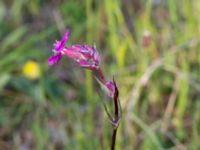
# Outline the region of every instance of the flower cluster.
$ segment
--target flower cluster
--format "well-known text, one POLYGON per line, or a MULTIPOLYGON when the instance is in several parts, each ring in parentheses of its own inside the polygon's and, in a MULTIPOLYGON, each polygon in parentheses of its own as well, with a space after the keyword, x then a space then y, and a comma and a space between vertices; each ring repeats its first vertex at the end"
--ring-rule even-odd
POLYGON ((100 67, 100 56, 96 49, 96 47, 87 45, 75 44, 71 46, 67 47, 66 46, 69 36, 69 32, 68 30, 60 41, 56 41, 54 44, 53 51, 52 49, 53 54, 48 60, 48 64, 50 65, 57 64, 61 59, 63 55, 71 59, 72 59, 81 67, 95 71, 99 73, 98 76, 101 80, 100 80, 106 88, 110 97, 114 97, 115 89, 115 85, 114 81, 105 80, 105 78, 102 73, 100 67))

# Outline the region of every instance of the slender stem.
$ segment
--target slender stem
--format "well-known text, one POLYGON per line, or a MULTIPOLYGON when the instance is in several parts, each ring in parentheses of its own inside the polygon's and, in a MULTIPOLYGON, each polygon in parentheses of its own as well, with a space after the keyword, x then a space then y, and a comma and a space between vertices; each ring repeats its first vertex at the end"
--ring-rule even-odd
POLYGON ((119 112, 118 103, 118 99, 115 99, 114 97, 114 101, 115 113, 115 120, 117 121, 119 118, 119 112))
MULTIPOLYGON (((111 117, 107 110, 106 106, 104 104, 105 108, 106 112, 107 112, 108 116, 111 121, 113 126, 112 141, 111 146, 111 150, 115 150, 116 139, 117 131, 119 123, 120 117, 121 117, 120 112, 121 112, 119 107, 120 105, 120 103, 118 101, 119 92, 116 84, 114 80, 114 79, 113 77, 113 82, 115 90, 113 98, 114 106, 114 117, 111 117)), ((97 77, 100 81, 101 82, 104 84, 106 84, 106 80, 103 74, 101 69, 100 68, 94 72, 97 74, 97 77)))
MULTIPOLYGON (((113 121, 113 125, 114 127, 112 137, 111 150, 115 150, 116 137, 117 133, 118 126, 120 118, 120 110, 118 106, 119 106, 118 99, 118 93, 119 95, 117 87, 115 83, 115 81, 114 83, 115 85, 115 93, 113 98, 114 106, 115 117, 113 121)), ((113 78, 113 82, 114 80, 113 78)))
POLYGON ((103 74, 101 69, 100 68, 97 70, 96 71, 97 76, 102 83, 105 84, 106 80, 103 74))
POLYGON ((115 128, 114 130, 113 128, 112 141, 111 146, 111 150, 115 150, 116 137, 117 133, 117 128, 115 128))

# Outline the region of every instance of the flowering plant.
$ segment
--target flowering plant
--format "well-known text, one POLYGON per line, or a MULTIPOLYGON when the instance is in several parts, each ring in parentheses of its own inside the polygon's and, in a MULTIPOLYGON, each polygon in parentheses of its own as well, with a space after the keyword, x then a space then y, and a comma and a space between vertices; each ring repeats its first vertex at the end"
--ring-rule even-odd
POLYGON ((119 97, 118 99, 119 93, 118 88, 116 84, 114 79, 111 81, 106 79, 101 70, 100 65, 100 56, 95 46, 83 45, 77 44, 71 45, 73 46, 66 47, 66 44, 68 40, 69 36, 69 31, 66 31, 65 35, 63 37, 60 41, 56 41, 54 44, 53 50, 53 55, 48 59, 48 63, 50 66, 58 63, 61 59, 63 55, 73 60, 81 67, 94 71, 96 74, 96 79, 101 82, 100 83, 104 85, 108 93, 108 96, 112 98, 114 103, 115 113, 113 117, 110 113, 109 113, 107 108, 104 104, 105 110, 113 126, 113 134, 112 139, 111 150, 115 150, 115 146, 116 136, 117 130, 121 116, 121 112, 120 108, 119 97))

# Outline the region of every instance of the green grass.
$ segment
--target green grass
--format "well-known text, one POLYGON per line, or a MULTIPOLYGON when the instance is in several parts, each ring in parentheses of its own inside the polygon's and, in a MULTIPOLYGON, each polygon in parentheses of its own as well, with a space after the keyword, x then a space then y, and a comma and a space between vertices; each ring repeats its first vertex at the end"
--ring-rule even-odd
POLYGON ((200 9, 200 4, 199 0, 166 1, 162 0, 158 3, 153 0, 134 1, 106 0, 99 1, 95 0, 41 1, 26 1, 20 0, 10 1, 2 0, 0 4, 0 103, 0 149, 19 149, 26 146, 39 150, 47 149, 52 150, 56 149, 75 150, 90 150, 99 149, 106 150, 110 148, 112 130, 101 100, 105 97, 98 95, 99 88, 90 71, 84 71, 69 60, 65 58, 55 67, 49 67, 46 62, 51 54, 51 49, 55 40, 60 38, 64 33, 65 28, 69 28, 71 32, 69 44, 80 43, 95 44, 102 57, 101 66, 107 77, 112 79, 113 74, 119 88, 123 114, 117 137, 116 149, 123 150, 142 149, 140 150, 180 149, 199 150, 200 146, 199 142, 200 136, 200 102, 200 21, 199 17, 200 9), (36 80, 30 80, 22 74, 23 65, 29 60, 35 60, 41 67, 41 76, 36 80))

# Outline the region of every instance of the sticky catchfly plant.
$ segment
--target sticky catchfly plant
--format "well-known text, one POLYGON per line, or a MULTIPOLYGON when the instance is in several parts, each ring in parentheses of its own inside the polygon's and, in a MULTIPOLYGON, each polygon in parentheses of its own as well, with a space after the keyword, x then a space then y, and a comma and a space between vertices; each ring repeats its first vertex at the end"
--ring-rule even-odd
POLYGON ((61 60, 62 56, 65 56, 75 61, 80 67, 94 71, 95 77, 99 83, 103 85, 105 88, 109 97, 112 98, 114 106, 114 116, 109 113, 107 108, 105 104, 104 105, 105 110, 110 120, 113 127, 112 141, 111 146, 111 150, 115 150, 115 146, 116 136, 117 130, 121 116, 121 112, 120 108, 119 97, 118 99, 119 93, 118 88, 114 79, 111 81, 112 80, 107 80, 101 70, 100 65, 101 58, 95 46, 91 46, 84 44, 83 45, 79 44, 75 44, 71 46, 66 47, 66 44, 68 40, 69 36, 69 31, 67 31, 61 40, 54 43, 53 54, 48 60, 48 63, 51 67, 51 65, 56 64, 61 60))

